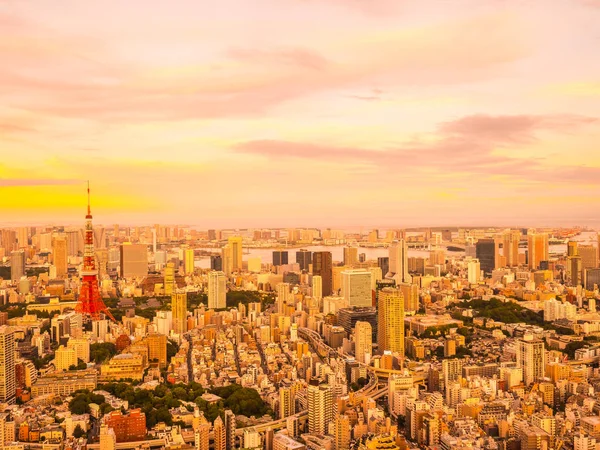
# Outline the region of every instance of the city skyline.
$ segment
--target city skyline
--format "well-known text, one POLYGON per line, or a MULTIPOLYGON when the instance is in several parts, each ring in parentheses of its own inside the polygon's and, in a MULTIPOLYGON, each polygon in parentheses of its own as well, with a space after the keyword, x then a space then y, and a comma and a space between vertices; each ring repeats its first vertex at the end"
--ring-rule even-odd
POLYGON ((81 205, 85 203, 85 179, 91 182, 97 224, 185 223, 202 228, 314 227, 513 226, 600 226, 594 212, 600 204, 600 161, 596 147, 600 133, 600 62, 596 56, 600 7, 592 0, 558 1, 541 8, 515 1, 419 2, 418 6, 393 1, 263 0, 250 4, 229 0, 208 7, 188 0, 173 5, 140 2, 88 4, 68 0, 59 9, 51 2, 6 2, 0 5, 0 55, 6 66, 0 77, 0 92, 5 100, 0 108, 0 201, 2 226, 55 223, 81 225, 81 205))

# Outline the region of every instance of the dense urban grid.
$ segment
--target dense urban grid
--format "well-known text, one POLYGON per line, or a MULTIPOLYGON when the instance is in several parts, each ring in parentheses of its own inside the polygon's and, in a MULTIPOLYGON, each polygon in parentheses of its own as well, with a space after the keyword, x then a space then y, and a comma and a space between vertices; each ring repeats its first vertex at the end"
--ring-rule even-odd
POLYGON ((596 310, 600 281, 600 234, 586 229, 421 228, 359 231, 324 229, 262 229, 200 230, 186 226, 93 226, 89 208, 84 227, 53 226, 6 228, 0 231, 0 449, 114 449, 161 448, 302 450, 307 449, 400 449, 417 448, 511 450, 567 449, 592 450, 600 446, 600 315, 596 310))

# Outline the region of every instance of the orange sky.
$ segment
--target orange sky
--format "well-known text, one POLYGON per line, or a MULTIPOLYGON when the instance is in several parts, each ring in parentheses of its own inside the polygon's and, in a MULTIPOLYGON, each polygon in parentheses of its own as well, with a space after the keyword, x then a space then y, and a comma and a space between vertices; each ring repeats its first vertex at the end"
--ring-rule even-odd
POLYGON ((119 1, 96 2, 36 0, 0 2, 0 224, 80 222, 85 212, 85 179, 91 181, 97 223, 186 223, 204 227, 300 226, 527 225, 599 225, 600 189, 600 3, 596 0, 557 0, 550 2, 498 0, 425 0, 413 3, 394 0, 321 0, 119 1))

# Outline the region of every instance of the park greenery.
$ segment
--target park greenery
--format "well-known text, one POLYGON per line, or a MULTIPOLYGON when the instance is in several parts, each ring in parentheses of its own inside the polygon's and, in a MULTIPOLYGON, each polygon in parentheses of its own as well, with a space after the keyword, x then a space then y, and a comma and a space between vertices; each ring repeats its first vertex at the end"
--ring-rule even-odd
MULTIPOLYGON (((189 384, 161 385, 152 390, 147 390, 134 387, 130 383, 120 382, 113 382, 98 386, 98 388, 104 390, 121 399, 128 401, 130 408, 139 408, 145 413, 147 427, 151 428, 161 421, 171 426, 173 422, 169 409, 179 407, 185 402, 195 403, 209 421, 214 421, 218 415, 223 416, 224 409, 230 409, 236 414, 260 416, 272 413, 271 409, 264 403, 256 390, 233 384, 225 387, 213 388, 212 393, 222 398, 214 403, 209 403, 201 397, 206 391, 200 384, 194 382, 189 384)), ((190 406, 186 406, 190 411, 190 406)))
POLYGON ((105 402, 105 397, 102 395, 92 393, 87 390, 81 390, 75 392, 68 406, 71 413, 78 415, 85 414, 90 412, 90 404, 94 403, 99 405, 103 415, 115 409, 105 402))
POLYGON ((117 354, 117 349, 114 343, 95 343, 90 345, 90 359, 97 364, 103 363, 117 354))

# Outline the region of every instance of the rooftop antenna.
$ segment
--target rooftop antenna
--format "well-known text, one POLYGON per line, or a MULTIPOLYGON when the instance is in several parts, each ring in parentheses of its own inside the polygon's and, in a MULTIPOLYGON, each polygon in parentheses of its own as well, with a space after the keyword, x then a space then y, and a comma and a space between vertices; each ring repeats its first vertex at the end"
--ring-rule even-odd
POLYGON ((87 191, 88 201, 87 210, 87 214, 86 218, 90 218, 92 217, 91 215, 90 196, 90 190, 89 179, 87 182, 87 191))

